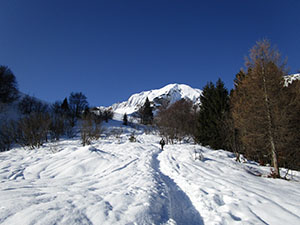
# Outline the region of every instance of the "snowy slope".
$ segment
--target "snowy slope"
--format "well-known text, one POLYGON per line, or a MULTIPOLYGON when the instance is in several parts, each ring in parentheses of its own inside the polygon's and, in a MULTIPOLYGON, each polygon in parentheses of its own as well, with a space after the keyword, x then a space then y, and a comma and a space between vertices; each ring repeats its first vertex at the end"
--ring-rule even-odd
POLYGON ((257 166, 254 162, 238 163, 234 161, 233 154, 222 150, 215 151, 196 145, 186 144, 166 145, 164 151, 160 150, 158 143, 160 139, 156 134, 145 135, 142 129, 138 130, 122 126, 120 121, 111 121, 107 126, 105 132, 107 136, 89 146, 82 147, 78 138, 49 143, 40 149, 30 151, 18 148, 0 154, 0 224, 102 224, 242 224, 300 224, 300 183, 299 172, 294 172, 294 177, 292 181, 265 178, 252 175, 259 173, 264 174, 268 173, 270 168, 257 166), (194 160, 193 151, 199 148, 203 153, 204 161, 194 160), (128 138, 132 132, 136 132, 137 142, 133 143, 129 142, 128 138), (114 135, 116 129, 123 131, 120 138, 114 135))
POLYGON ((200 103, 200 96, 202 91, 200 89, 196 89, 184 84, 170 84, 162 88, 148 91, 145 91, 140 93, 134 94, 126 101, 112 105, 112 108, 116 113, 123 114, 125 113, 130 114, 137 111, 145 102, 146 98, 153 102, 155 109, 162 104, 172 104, 177 101, 183 98, 188 99, 196 103, 200 103))

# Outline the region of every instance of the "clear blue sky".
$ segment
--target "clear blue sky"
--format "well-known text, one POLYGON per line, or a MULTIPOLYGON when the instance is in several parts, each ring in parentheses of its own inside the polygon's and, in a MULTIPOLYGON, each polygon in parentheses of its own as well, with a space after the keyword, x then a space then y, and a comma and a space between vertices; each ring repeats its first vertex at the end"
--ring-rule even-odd
POLYGON ((82 0, 2 0, 0 7, 0 64, 9 66, 15 74, 21 91, 50 102, 62 100, 72 92, 82 91, 92 106, 106 105, 125 100, 133 93, 161 87, 170 83, 183 83, 200 89, 209 81, 216 81, 220 76, 230 90, 235 75, 244 64, 244 58, 256 41, 266 38, 276 45, 284 57, 288 56, 288 65, 292 74, 300 69, 300 0, 294 0, 225 0, 196 1, 182 0, 108 0, 104 1, 82 0))

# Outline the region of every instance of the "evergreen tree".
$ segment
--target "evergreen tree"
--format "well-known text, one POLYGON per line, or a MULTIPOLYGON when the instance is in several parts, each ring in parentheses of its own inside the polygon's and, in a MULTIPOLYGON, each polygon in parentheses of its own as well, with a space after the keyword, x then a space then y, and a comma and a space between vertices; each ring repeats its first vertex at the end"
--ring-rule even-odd
POLYGON ((300 170, 300 129, 300 80, 295 80, 291 84, 284 88, 284 100, 286 108, 285 114, 281 116, 286 118, 287 125, 285 138, 284 142, 286 146, 280 151, 278 156, 279 160, 279 165, 283 167, 295 170, 300 170))
POLYGON ((139 115, 141 119, 141 123, 146 125, 151 124, 152 124, 153 120, 153 107, 152 109, 151 104, 148 98, 149 97, 147 97, 145 102, 143 106, 139 109, 139 115))
POLYGON ((0 103, 10 103, 16 100, 19 96, 19 92, 18 92, 16 79, 13 73, 8 67, 4 66, 0 66, 0 103))
POLYGON ((219 78, 215 85, 210 81, 203 89, 202 95, 200 97, 201 102, 198 120, 198 124, 197 141, 204 145, 208 145, 213 148, 216 149, 224 148, 225 144, 225 138, 222 134, 222 127, 224 124, 224 120, 227 113, 229 109, 229 101, 228 92, 226 88, 224 87, 224 83, 219 78))
POLYGON ((123 115, 123 125, 127 126, 128 124, 128 117, 126 113, 123 115))
POLYGON ((66 113, 69 112, 70 109, 69 106, 67 98, 66 97, 63 101, 62 105, 61 103, 61 108, 65 114, 66 113))
POLYGON ((239 129, 241 140, 247 150, 247 154, 264 163, 272 161, 274 169, 273 177, 280 177, 279 168, 278 155, 284 148, 284 138, 286 134, 287 117, 282 116, 285 112, 286 108, 283 100, 283 86, 284 65, 280 61, 280 54, 274 49, 272 49, 269 42, 265 40, 257 43, 250 51, 250 57, 246 63, 248 70, 247 75, 240 81, 236 87, 232 97, 232 114, 236 128, 239 129))

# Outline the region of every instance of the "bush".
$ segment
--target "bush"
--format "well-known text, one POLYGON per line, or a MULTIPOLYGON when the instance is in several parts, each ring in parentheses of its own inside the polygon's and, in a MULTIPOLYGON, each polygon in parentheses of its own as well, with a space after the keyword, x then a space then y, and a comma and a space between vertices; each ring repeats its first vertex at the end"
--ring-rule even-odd
POLYGON ((101 132, 101 123, 97 123, 93 118, 93 114, 89 113, 85 115, 82 120, 81 131, 81 136, 82 144, 83 146, 88 145, 90 145, 92 140, 97 140, 100 138, 101 132))
POLYGON ((134 131, 133 134, 132 132, 129 138, 129 141, 132 142, 136 142, 136 139, 134 131))
POLYGON ((31 149, 37 148, 41 147, 44 142, 47 141, 47 138, 49 127, 51 123, 50 117, 48 113, 31 113, 31 114, 25 117, 20 119, 17 124, 16 141, 19 144, 24 147, 28 147, 31 149))
POLYGON ((65 116, 53 115, 51 119, 51 122, 49 127, 50 135, 51 139, 54 140, 59 140, 61 136, 65 134, 66 121, 64 117, 65 116))
POLYGON ((10 150, 10 149, 13 144, 15 140, 16 127, 16 123, 13 121, 9 121, 9 122, 2 124, 0 128, 0 151, 6 151, 10 150))

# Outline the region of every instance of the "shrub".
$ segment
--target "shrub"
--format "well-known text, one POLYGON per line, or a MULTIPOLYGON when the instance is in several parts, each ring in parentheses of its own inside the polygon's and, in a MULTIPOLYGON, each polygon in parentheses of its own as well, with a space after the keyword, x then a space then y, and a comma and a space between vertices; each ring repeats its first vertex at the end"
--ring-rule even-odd
POLYGON ((82 144, 83 146, 88 145, 90 145, 92 140, 97 140, 100 138, 101 132, 101 123, 96 123, 94 119, 93 121, 93 117, 91 113, 88 113, 83 117, 81 127, 81 136, 82 144))
POLYGON ((9 121, 9 122, 2 124, 0 128, 0 151, 6 151, 10 149, 13 144, 15 140, 16 127, 16 123, 13 121, 9 121))
POLYGON ((40 147, 46 140, 47 142, 47 138, 49 127, 51 123, 50 117, 48 113, 31 113, 31 114, 20 119, 17 124, 16 141, 19 144, 24 147, 28 147, 32 149, 40 147))

